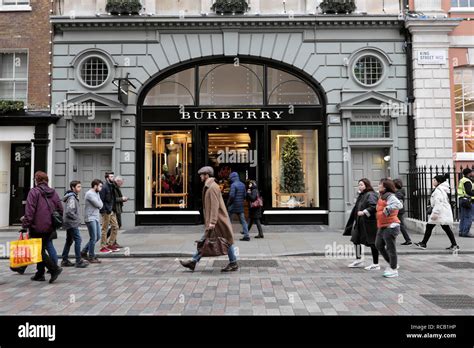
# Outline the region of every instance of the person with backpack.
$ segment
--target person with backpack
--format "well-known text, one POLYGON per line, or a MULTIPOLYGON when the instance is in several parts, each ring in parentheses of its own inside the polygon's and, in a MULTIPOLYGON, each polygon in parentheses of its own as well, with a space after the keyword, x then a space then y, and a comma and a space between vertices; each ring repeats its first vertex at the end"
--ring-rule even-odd
POLYGON ((64 219, 63 226, 66 230, 66 241, 63 249, 61 267, 68 267, 85 268, 90 264, 81 258, 81 243, 82 241, 79 229, 81 223, 80 212, 80 205, 78 196, 82 188, 80 181, 73 180, 70 184, 70 190, 67 191, 63 199, 64 205, 64 219), (68 258, 70 249, 74 242, 76 263, 70 262, 68 258))
POLYGON ((450 247, 445 249, 451 251, 459 250, 454 234, 450 226, 454 222, 451 204, 449 198, 450 187, 447 181, 449 174, 444 175, 437 175, 433 178, 432 182, 434 189, 430 198, 430 203, 431 211, 429 215, 429 219, 427 223, 423 240, 420 242, 414 244, 419 248, 424 250, 427 248, 427 244, 436 225, 441 225, 442 228, 447 235, 451 243, 450 247))
POLYGON ((364 262, 362 259, 362 245, 368 246, 371 248, 373 264, 364 268, 369 271, 380 269, 379 262, 379 253, 375 245, 375 241, 377 232, 376 213, 377 195, 372 187, 370 180, 366 178, 361 178, 358 183, 359 195, 352 210, 343 235, 350 235, 355 247, 356 260, 349 265, 350 268, 355 268, 364 267, 364 262))
POLYGON ((232 172, 229 177, 231 184, 227 205, 229 216, 230 222, 233 214, 239 215, 238 216, 243 229, 243 238, 239 239, 242 241, 250 241, 250 237, 248 231, 248 226, 245 218, 244 209, 244 203, 246 195, 246 191, 245 184, 240 181, 239 174, 236 172, 232 172))
POLYGON ((249 203, 249 216, 248 231, 249 233, 254 223, 257 225, 258 235, 254 237, 264 239, 263 231, 260 220, 262 216, 262 200, 259 193, 258 188, 256 181, 252 180, 249 183, 249 187, 247 191, 247 195, 246 197, 249 203))
POLYGON ((400 221, 398 217, 399 210, 403 208, 403 204, 395 197, 396 188, 392 180, 386 178, 379 181, 379 197, 376 208, 377 224, 378 230, 375 243, 378 250, 389 265, 384 271, 383 276, 387 278, 398 277, 398 260, 396 248, 396 238, 400 232, 400 221))
POLYGON ((408 246, 413 244, 409 235, 406 227, 404 218, 405 210, 404 204, 405 204, 406 191, 403 187, 403 182, 399 179, 394 179, 393 182, 396 188, 397 189, 395 194, 396 196, 400 201, 403 205, 403 206, 404 207, 399 210, 398 217, 400 221, 400 229, 403 236, 405 240, 405 242, 401 243, 401 245, 408 246))
POLYGON ((38 238, 42 239, 42 245, 41 252, 43 261, 37 264, 37 273, 30 279, 34 281, 45 281, 45 268, 47 268, 51 275, 49 283, 53 283, 62 272, 62 268, 53 262, 50 256, 46 251, 47 246, 53 234, 60 224, 60 220, 63 213, 63 207, 60 198, 54 189, 48 186, 49 179, 46 173, 38 170, 34 175, 35 187, 30 190, 28 194, 24 218, 22 224, 22 233, 28 230, 30 238, 38 238))

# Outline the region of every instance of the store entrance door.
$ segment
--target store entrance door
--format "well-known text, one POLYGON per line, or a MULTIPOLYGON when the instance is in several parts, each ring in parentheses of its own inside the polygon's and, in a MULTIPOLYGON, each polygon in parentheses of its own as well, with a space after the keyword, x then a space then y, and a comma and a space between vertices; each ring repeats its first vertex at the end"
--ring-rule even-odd
POLYGON ((221 189, 225 201, 227 200, 230 189, 230 184, 229 176, 231 172, 238 172, 241 181, 246 185, 250 179, 258 182, 260 173, 258 164, 261 163, 259 150, 257 144, 263 142, 258 138, 263 135, 263 131, 255 127, 231 127, 214 127, 207 130, 206 139, 206 165, 213 167, 216 179, 221 189))

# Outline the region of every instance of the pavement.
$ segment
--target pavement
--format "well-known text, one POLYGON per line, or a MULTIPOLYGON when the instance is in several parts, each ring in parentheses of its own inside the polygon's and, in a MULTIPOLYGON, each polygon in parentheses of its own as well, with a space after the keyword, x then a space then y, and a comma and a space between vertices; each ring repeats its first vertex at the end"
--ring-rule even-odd
MULTIPOLYGON (((322 256, 340 254, 346 255, 353 252, 353 245, 350 241, 350 237, 342 236, 342 230, 331 229, 327 226, 319 225, 270 225, 264 226, 265 239, 255 239, 256 228, 251 229, 251 242, 238 241, 241 236, 238 232, 242 229, 235 223, 233 229, 235 233, 236 246, 241 257, 271 257, 294 256, 322 256)), ((118 240, 125 248, 116 253, 102 255, 104 257, 190 257, 196 249, 195 241, 202 237, 203 225, 196 225, 186 226, 174 225, 172 226, 160 226, 138 227, 128 230, 119 232, 118 240)), ((404 241, 400 234, 397 239, 398 245, 398 253, 402 255, 423 254, 450 254, 444 249, 451 245, 441 228, 437 227, 428 244, 427 250, 421 250, 411 246, 401 246, 400 243, 404 241)), ((7 243, 18 238, 17 228, 0 229, 0 259, 8 256, 1 250, 8 250, 7 243)), ((459 238, 456 233, 457 242, 460 246, 459 254, 474 254, 474 238, 459 238)), ((65 239, 65 231, 58 231, 58 240, 53 241, 59 254, 61 254, 65 239)), ((81 234, 84 245, 89 239, 87 229, 81 227, 81 234)), ((421 241, 422 235, 412 234, 413 242, 421 241)), ((370 255, 370 248, 365 248, 365 254, 370 255)))
POLYGON ((101 264, 93 264, 84 269, 66 268, 54 284, 46 282, 34 282, 29 279, 35 268, 30 266, 24 276, 9 271, 7 260, 0 260, 0 315, 202 315, 431 315, 435 316, 474 315, 474 308, 472 268, 474 264, 474 255, 411 255, 399 256, 399 278, 382 278, 385 262, 381 262, 382 270, 374 271, 347 268, 348 260, 331 257, 310 257, 306 256, 242 259, 240 270, 230 273, 221 273, 219 268, 227 262, 225 257, 202 259, 194 272, 183 269, 175 258, 151 258, 103 259, 101 264), (425 296, 442 295, 448 298, 447 306, 434 304, 425 296), (454 262, 468 267, 454 270, 448 266, 454 262))

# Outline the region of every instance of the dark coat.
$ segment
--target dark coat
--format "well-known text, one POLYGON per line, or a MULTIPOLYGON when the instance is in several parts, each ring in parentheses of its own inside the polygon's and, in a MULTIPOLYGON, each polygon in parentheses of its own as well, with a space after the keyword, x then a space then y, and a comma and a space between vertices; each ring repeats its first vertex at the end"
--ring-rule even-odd
POLYGON ((244 203, 246 195, 246 191, 245 184, 241 182, 238 173, 232 172, 229 177, 232 183, 230 188, 229 197, 227 202, 228 212, 232 214, 233 213, 244 213, 244 203))
POLYGON ((113 207, 113 211, 118 215, 122 214, 123 210, 123 206, 124 202, 122 196, 123 198, 123 195, 119 186, 115 183, 113 183, 113 188, 115 200, 115 203, 113 207))
POLYGON ((101 215, 105 213, 109 214, 113 211, 115 204, 115 192, 114 188, 115 184, 114 183, 110 183, 106 180, 101 191, 99 193, 101 199, 103 203, 103 207, 100 210, 101 215))
POLYGON ((57 210, 62 216, 63 212, 63 207, 60 198, 54 189, 49 187, 46 183, 42 183, 28 192, 24 218, 22 223, 22 227, 36 233, 51 233, 55 230, 52 224, 52 210, 57 210), (48 200, 51 209, 49 208, 42 190, 44 191, 48 200))
MULTIPOLYGON (((404 206, 405 206, 405 202, 406 192, 404 188, 402 188, 396 192, 395 195, 404 206)), ((399 209, 398 216, 402 216, 405 212, 405 208, 399 209)))
POLYGON ((375 239, 377 231, 376 212, 376 207, 378 198, 376 193, 374 191, 370 191, 359 194, 355 205, 351 212, 351 214, 345 228, 344 235, 351 235, 351 243, 369 245, 375 244, 375 239), (367 210, 369 215, 358 216, 357 212, 367 210))
POLYGON ((254 184, 249 194, 247 191, 247 195, 246 197, 249 203, 249 218, 256 219, 260 219, 262 216, 262 207, 255 208, 251 208, 250 206, 252 202, 256 201, 257 198, 259 194, 258 189, 258 187, 254 184))

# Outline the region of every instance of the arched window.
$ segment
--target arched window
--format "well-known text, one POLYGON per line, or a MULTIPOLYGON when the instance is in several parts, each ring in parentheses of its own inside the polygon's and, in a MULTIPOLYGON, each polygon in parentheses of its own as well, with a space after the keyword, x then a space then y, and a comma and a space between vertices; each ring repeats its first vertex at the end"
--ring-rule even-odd
POLYGON ((147 94, 144 101, 144 106, 174 106, 178 105, 191 106, 230 106, 253 105, 320 105, 320 97, 313 87, 298 76, 276 68, 264 65, 243 63, 237 64, 219 63, 221 64, 208 64, 196 66, 176 73, 158 82, 147 94))

